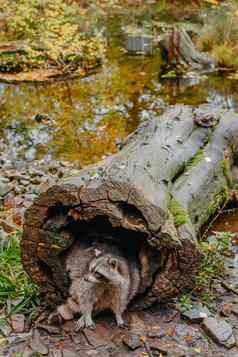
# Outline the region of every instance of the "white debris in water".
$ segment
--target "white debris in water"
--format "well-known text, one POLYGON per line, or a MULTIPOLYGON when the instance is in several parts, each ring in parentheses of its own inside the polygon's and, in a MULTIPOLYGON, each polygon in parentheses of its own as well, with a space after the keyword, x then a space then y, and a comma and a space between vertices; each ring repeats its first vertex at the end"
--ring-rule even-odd
POLYGON ((212 161, 210 157, 205 157, 205 161, 207 162, 211 162, 212 161))

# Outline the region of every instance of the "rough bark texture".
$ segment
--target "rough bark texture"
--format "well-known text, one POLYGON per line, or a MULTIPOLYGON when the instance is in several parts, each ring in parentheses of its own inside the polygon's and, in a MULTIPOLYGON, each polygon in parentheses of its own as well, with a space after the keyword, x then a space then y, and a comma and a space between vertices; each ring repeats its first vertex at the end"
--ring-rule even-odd
POLYGON ((238 143, 238 115, 231 111, 211 108, 209 120, 214 119, 214 124, 206 127, 197 124, 197 115, 203 116, 203 106, 196 115, 192 107, 178 105, 170 108, 162 115, 154 118, 138 128, 127 140, 119 153, 97 164, 82 170, 79 176, 70 178, 40 195, 26 213, 22 243, 22 258, 25 269, 51 301, 60 302, 67 293, 68 281, 62 261, 62 255, 75 239, 83 239, 85 235, 97 233, 115 235, 117 241, 136 247, 141 265, 142 285, 141 283, 139 306, 148 306, 154 302, 170 298, 185 288, 191 288, 194 276, 202 260, 202 256, 197 240, 200 229, 228 197, 230 181, 229 169, 232 163, 232 157, 238 143))

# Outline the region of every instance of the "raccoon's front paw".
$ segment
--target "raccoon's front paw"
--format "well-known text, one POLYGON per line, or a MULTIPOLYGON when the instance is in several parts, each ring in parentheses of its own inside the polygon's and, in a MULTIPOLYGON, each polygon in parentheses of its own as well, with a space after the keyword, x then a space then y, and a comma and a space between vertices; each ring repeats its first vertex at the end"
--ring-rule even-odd
POLYGON ((88 317, 83 315, 84 316, 80 316, 82 317, 76 321, 75 327, 75 331, 80 331, 84 329, 85 328, 95 329, 96 325, 95 324, 92 320, 92 319, 88 317))
POLYGON ((127 329, 128 327, 128 325, 126 321, 124 321, 121 315, 122 314, 117 314, 116 317, 117 326, 123 329, 127 329))

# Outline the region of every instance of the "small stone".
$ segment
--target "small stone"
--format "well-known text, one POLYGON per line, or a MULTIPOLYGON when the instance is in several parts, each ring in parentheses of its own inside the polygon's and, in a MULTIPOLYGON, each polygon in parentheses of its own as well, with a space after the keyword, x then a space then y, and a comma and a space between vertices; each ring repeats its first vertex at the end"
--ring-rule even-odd
POLYGON ((64 349, 66 350, 61 351, 63 352, 63 357, 78 357, 78 353, 77 355, 74 351, 68 350, 64 349))
POLYGON ((15 344, 26 341, 27 340, 31 338, 32 336, 32 331, 30 331, 30 332, 18 334, 10 334, 12 335, 8 337, 7 340, 9 344, 15 344))
POLYGON ((12 186, 11 186, 8 184, 6 184, 1 181, 0 182, 0 197, 4 197, 5 196, 12 190, 12 186))
POLYGON ((29 180, 23 179, 21 181, 20 179, 20 184, 22 184, 24 186, 28 186, 30 182, 29 180))
POLYGON ((39 185, 41 182, 41 177, 39 176, 35 176, 31 178, 30 181, 31 183, 35 185, 39 185))
POLYGON ((232 306, 234 306, 230 303, 225 303, 222 305, 221 312, 220 310, 221 315, 226 316, 230 316, 230 315, 232 311, 232 306))
POLYGON ((24 332, 25 324, 25 316, 22 314, 13 314, 15 315, 11 315, 11 324, 14 331, 14 332, 19 333, 20 333, 24 332))
POLYGON ((209 317, 205 319, 204 318, 203 324, 204 328, 211 337, 218 343, 228 348, 232 348, 235 344, 236 342, 233 334, 231 325, 224 320, 220 319, 217 319, 213 317, 209 317))
POLYGON ((34 351, 28 346, 26 346, 23 352, 23 357, 32 357, 34 355, 34 351))
POLYGON ((141 345, 140 336, 138 335, 124 335, 122 339, 123 343, 132 350, 136 350, 137 348, 141 347, 141 345))
POLYGON ((192 307, 185 310, 186 309, 181 309, 182 316, 183 316, 188 319, 192 322, 194 322, 194 323, 203 321, 203 319, 208 317, 210 315, 210 311, 204 306, 201 304, 195 304, 191 306, 192 307))
POLYGON ((166 355, 166 356, 177 357, 182 357, 186 356, 186 352, 187 348, 183 346, 179 346, 177 343, 173 342, 161 341, 163 340, 156 339, 149 343, 151 349, 154 350, 158 351, 166 355))
POLYGON ((34 335, 30 343, 30 346, 34 352, 36 352, 42 355, 47 355, 49 351, 47 346, 43 343, 42 339, 38 331, 36 330, 35 329, 34 335))
POLYGON ((12 330, 11 326, 10 325, 6 319, 5 318, 1 318, 0 321, 0 332, 3 336, 7 337, 11 334, 12 330))
POLYGON ((161 326, 154 326, 150 327, 147 331, 147 333, 148 337, 155 338, 161 338, 165 336, 166 334, 166 333, 165 329, 160 327, 161 326))
POLYGON ((51 349, 49 353, 49 356, 52 357, 62 357, 63 355, 62 351, 58 349, 54 348, 55 349, 51 349))

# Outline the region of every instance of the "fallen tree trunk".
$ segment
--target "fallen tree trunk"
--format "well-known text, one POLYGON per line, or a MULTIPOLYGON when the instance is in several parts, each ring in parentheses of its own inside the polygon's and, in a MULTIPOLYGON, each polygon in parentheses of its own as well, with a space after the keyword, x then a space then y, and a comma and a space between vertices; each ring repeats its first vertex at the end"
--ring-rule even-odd
POLYGON ((115 236, 115 241, 136 250, 140 261, 142 281, 140 292, 140 306, 148 306, 157 301, 161 301, 175 295, 185 288, 192 288, 193 279, 200 265, 202 258, 197 239, 201 228, 229 196, 230 178, 229 170, 232 163, 232 158, 238 142, 238 115, 231 111, 210 108, 209 115, 207 106, 195 111, 189 106, 175 106, 170 108, 162 115, 147 122, 130 135, 119 153, 97 164, 82 170, 79 176, 69 178, 60 184, 52 187, 36 199, 25 215, 24 232, 22 242, 22 259, 25 269, 50 300, 58 303, 67 295, 68 281, 63 262, 64 254, 75 239, 82 240, 88 234, 97 234, 115 236))

